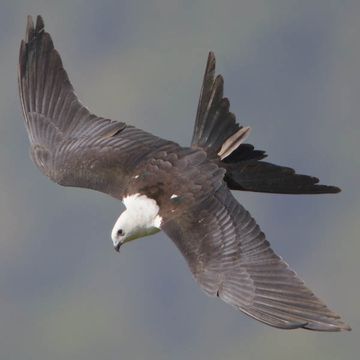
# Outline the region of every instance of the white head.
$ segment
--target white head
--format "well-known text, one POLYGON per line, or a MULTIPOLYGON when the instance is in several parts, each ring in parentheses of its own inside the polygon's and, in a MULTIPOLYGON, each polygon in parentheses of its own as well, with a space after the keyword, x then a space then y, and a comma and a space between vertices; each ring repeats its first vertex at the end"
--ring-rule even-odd
POLYGON ((156 201, 144 195, 136 194, 124 197, 123 202, 127 209, 120 215, 113 228, 111 235, 115 250, 119 251, 121 245, 126 242, 142 237, 153 234, 160 231, 161 221, 162 219, 159 215, 159 207, 156 202, 156 201))

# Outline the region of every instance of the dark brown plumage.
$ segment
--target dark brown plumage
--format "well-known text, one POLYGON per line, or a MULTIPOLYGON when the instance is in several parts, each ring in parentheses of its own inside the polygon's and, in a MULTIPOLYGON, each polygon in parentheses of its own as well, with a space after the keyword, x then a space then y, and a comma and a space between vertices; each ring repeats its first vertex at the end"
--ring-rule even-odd
POLYGON ((300 328, 324 331, 350 330, 345 323, 311 292, 281 258, 272 251, 268 242, 253 218, 234 198, 229 189, 282 193, 334 193, 340 191, 336 187, 319 185, 316 178, 297 174, 291 169, 264 162, 265 153, 248 144, 241 143, 248 130, 238 125, 234 115, 229 110, 229 101, 223 97, 223 78, 215 75, 215 56, 210 52, 206 68, 191 147, 182 147, 173 142, 164 140, 124 123, 98 117, 81 104, 77 98, 49 34, 45 32, 42 18, 38 16, 35 26, 29 16, 25 40, 21 44, 19 62, 19 86, 21 102, 31 145, 32 158, 43 173, 60 185, 84 187, 103 192, 122 200, 126 195, 143 194, 156 201, 162 221, 161 226, 184 255, 195 278, 203 290, 210 295, 216 296, 256 319, 272 326, 285 329, 300 328))

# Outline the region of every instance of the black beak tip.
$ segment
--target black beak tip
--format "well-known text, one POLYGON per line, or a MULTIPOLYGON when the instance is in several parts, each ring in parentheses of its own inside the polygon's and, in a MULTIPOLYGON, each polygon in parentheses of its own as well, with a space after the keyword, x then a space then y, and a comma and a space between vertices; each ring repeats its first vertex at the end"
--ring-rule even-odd
POLYGON ((119 253, 120 251, 121 243, 120 242, 114 246, 115 251, 119 253))

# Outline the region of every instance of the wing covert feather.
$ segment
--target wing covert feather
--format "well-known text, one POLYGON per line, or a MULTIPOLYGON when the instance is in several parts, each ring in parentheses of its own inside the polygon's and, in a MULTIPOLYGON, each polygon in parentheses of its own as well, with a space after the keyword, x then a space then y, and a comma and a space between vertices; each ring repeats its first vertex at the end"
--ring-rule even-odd
POLYGON ((18 76, 20 97, 31 146, 31 153, 34 161, 41 171, 54 181, 65 186, 85 187, 111 194, 116 197, 121 198, 130 173, 138 164, 142 160, 153 151, 157 151, 164 147, 169 148, 178 146, 177 144, 164 140, 124 123, 99 117, 91 113, 78 99, 63 67, 61 58, 54 46, 50 35, 44 29, 43 19, 38 15, 35 26, 29 15, 25 39, 21 43, 19 59, 19 71, 18 76))
POLYGON ((185 212, 179 217, 164 223, 163 229, 175 243, 184 256, 195 278, 201 287, 207 294, 218 297, 252 317, 271 326, 288 329, 301 327, 312 330, 331 331, 350 330, 348 326, 320 300, 312 293, 282 259, 273 252, 264 234, 251 216, 233 197, 229 190, 224 186, 214 194, 208 197, 204 202, 185 212))

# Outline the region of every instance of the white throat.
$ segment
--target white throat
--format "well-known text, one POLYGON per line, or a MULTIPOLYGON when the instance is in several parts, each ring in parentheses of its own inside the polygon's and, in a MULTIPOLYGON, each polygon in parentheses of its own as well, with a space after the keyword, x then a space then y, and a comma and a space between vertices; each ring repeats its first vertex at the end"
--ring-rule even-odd
POLYGON ((142 225, 146 227, 156 227, 160 229, 161 221, 162 219, 159 215, 159 207, 154 199, 149 198, 145 195, 141 195, 137 193, 123 198, 123 202, 126 208, 126 211, 131 219, 135 225, 142 225))
POLYGON ((158 232, 160 229, 162 219, 159 213, 159 207, 155 200, 147 197, 146 195, 141 195, 137 193, 123 198, 123 202, 126 208, 126 210, 120 215, 113 228, 111 236, 115 247, 118 243, 122 243, 145 236, 158 232))

